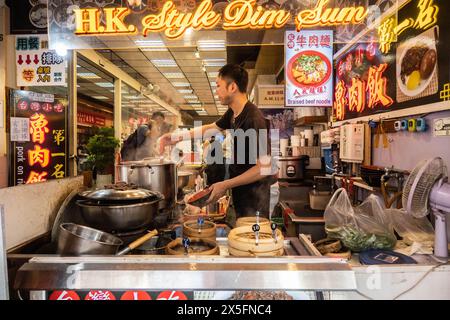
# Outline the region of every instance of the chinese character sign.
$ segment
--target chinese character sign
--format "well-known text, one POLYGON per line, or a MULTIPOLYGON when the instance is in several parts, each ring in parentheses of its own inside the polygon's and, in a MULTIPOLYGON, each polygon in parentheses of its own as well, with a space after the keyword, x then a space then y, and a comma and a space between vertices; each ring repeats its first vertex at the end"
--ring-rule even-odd
POLYGON ((66 177, 68 173, 68 157, 67 114, 68 100, 50 95, 39 94, 27 91, 12 90, 10 96, 11 132, 12 132, 10 144, 11 155, 10 185, 28 184, 46 181, 50 179, 60 179, 66 177))
POLYGON ((66 86, 66 62, 64 58, 60 56, 53 50, 48 50, 48 40, 46 35, 18 35, 16 38, 16 56, 17 86, 66 86))
POLYGON ((366 44, 360 44, 352 48, 345 54, 336 61, 336 83, 334 91, 334 98, 333 113, 337 121, 358 117, 376 112, 382 112, 387 110, 393 105, 394 101, 391 97, 395 88, 395 83, 392 78, 393 66, 388 63, 385 56, 380 53, 381 49, 381 45, 374 42, 366 44))
POLYGON ((285 36, 285 77, 286 83, 285 106, 324 106, 328 107, 333 105, 333 67, 332 63, 333 51, 333 32, 330 30, 304 30, 300 32, 292 31, 286 31, 285 36))

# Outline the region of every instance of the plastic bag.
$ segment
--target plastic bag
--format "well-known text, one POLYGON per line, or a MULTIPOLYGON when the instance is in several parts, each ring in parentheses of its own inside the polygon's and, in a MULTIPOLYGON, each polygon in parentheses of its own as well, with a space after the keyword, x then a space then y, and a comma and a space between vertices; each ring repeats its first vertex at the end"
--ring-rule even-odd
POLYGON ((433 247, 434 241, 434 231, 433 227, 430 222, 426 217, 420 218, 416 218, 409 214, 405 210, 393 209, 386 209, 385 212, 392 222, 394 229, 402 239, 405 244, 409 246, 415 245, 417 248, 420 243, 420 247, 433 247))
POLYGON ((360 206, 353 207, 345 189, 341 188, 336 191, 325 210, 324 216, 325 218, 325 228, 329 238, 339 239, 348 248, 353 251, 357 252, 369 249, 392 249, 395 245, 397 240, 393 230, 391 222, 378 201, 376 196, 372 195, 367 198, 360 206))

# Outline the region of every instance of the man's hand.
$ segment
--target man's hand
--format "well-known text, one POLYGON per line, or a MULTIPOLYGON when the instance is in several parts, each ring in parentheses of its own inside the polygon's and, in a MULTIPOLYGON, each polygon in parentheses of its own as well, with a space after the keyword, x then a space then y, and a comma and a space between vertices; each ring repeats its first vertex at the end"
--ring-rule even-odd
POLYGON ((210 196, 206 204, 208 205, 216 202, 225 195, 226 192, 229 188, 226 181, 222 181, 214 184, 210 186, 210 189, 212 189, 210 196))
POLYGON ((175 135, 172 139, 172 133, 166 133, 161 136, 158 143, 159 145, 158 149, 160 154, 163 154, 166 146, 173 145, 180 141, 181 139, 181 137, 175 137, 175 135))

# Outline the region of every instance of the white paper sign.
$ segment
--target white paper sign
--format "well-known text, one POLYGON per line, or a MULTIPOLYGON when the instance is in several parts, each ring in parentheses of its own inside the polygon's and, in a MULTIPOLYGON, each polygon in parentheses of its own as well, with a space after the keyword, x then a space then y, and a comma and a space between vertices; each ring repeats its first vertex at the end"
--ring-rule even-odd
POLYGON ((333 65, 332 61, 333 53, 333 30, 303 30, 299 32, 295 31, 285 31, 285 81, 286 85, 285 98, 285 106, 306 106, 310 107, 325 106, 329 107, 333 105, 333 65))
POLYGON ((258 107, 265 106, 284 106, 284 92, 285 90, 284 85, 257 85, 257 97, 256 104, 258 107))
POLYGON ((20 142, 25 142, 30 141, 30 131, 29 118, 16 117, 12 117, 10 118, 11 130, 11 141, 20 142))
POLYGON ((450 136, 450 118, 440 118, 434 120, 434 127, 433 134, 435 137, 442 136, 450 136))
POLYGON ((64 57, 60 56, 53 50, 48 50, 48 37, 45 35, 18 35, 16 38, 16 54, 17 86, 66 86, 66 61, 64 57))

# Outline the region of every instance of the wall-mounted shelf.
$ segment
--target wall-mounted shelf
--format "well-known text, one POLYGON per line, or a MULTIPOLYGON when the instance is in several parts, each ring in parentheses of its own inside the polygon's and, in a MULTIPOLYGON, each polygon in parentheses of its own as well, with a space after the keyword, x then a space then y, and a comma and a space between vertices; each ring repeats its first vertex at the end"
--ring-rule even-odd
POLYGON ((328 120, 327 116, 306 116, 295 120, 294 123, 295 126, 301 126, 319 124, 325 124, 329 121, 328 120))

